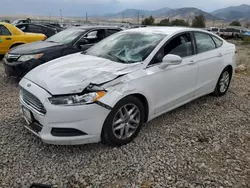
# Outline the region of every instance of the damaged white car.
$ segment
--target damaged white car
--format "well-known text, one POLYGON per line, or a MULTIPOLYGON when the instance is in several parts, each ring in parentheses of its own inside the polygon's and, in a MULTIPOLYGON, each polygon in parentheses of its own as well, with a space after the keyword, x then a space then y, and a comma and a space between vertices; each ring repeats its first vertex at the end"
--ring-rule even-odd
POLYGON ((84 144, 102 141, 108 144, 119 146, 132 141, 138 134, 143 124, 158 116, 197 98, 210 93, 220 96, 227 92, 236 65, 235 54, 235 46, 215 35, 206 31, 186 28, 164 27, 148 27, 123 31, 108 37, 85 52, 69 55, 52 61, 36 68, 26 75, 20 82, 20 93, 21 111, 27 123, 26 128, 46 143, 63 145, 84 144))

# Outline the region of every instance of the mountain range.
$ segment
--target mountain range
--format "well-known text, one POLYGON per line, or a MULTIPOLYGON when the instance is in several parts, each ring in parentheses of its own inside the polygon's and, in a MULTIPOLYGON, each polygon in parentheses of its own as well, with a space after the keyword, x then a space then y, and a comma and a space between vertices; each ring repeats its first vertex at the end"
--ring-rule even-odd
POLYGON ((245 21, 250 20, 250 5, 242 4, 244 5, 237 6, 233 6, 221 9, 216 10, 210 13, 209 12, 205 12, 199 9, 192 7, 188 7, 176 9, 171 9, 167 7, 162 8, 157 10, 149 11, 149 10, 127 9, 121 12, 103 15, 103 17, 114 18, 137 18, 139 14, 139 16, 144 18, 145 17, 149 17, 151 14, 153 17, 160 18, 181 19, 189 20, 194 18, 196 16, 202 14, 206 17, 207 20, 225 20, 229 21, 236 20, 245 21))

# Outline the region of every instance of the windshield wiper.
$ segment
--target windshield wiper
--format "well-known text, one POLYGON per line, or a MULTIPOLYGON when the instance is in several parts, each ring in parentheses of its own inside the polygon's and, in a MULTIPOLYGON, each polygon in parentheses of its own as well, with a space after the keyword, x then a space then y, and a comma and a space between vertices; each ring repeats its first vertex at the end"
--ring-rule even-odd
POLYGON ((119 62, 122 63, 127 63, 125 64, 130 63, 122 59, 111 53, 108 53, 108 55, 115 59, 119 62))

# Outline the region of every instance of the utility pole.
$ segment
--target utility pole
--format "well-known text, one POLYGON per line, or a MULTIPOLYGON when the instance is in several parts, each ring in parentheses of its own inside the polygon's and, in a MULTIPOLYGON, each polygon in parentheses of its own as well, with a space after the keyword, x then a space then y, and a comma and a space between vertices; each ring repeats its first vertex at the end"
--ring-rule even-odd
POLYGON ((62 24, 62 10, 60 9, 61 22, 62 24))
POLYGON ((124 22, 124 12, 122 12, 122 22, 124 22))
POLYGON ((88 21, 88 13, 86 13, 86 24, 88 21))
POLYGON ((140 13, 138 11, 137 20, 138 25, 139 25, 140 19, 140 13))
POLYGON ((51 23, 51 13, 49 13, 49 19, 51 23))
POLYGON ((214 19, 213 22, 213 26, 214 28, 215 21, 214 19))

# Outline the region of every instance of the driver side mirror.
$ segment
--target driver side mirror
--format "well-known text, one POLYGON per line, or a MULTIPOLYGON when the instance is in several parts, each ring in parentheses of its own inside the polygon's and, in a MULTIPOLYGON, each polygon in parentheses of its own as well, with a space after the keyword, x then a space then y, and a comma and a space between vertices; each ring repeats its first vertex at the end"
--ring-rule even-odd
POLYGON ((164 69, 168 66, 171 65, 178 65, 182 63, 182 58, 180 56, 171 54, 167 54, 169 55, 164 56, 162 60, 162 62, 159 66, 159 68, 164 69))

